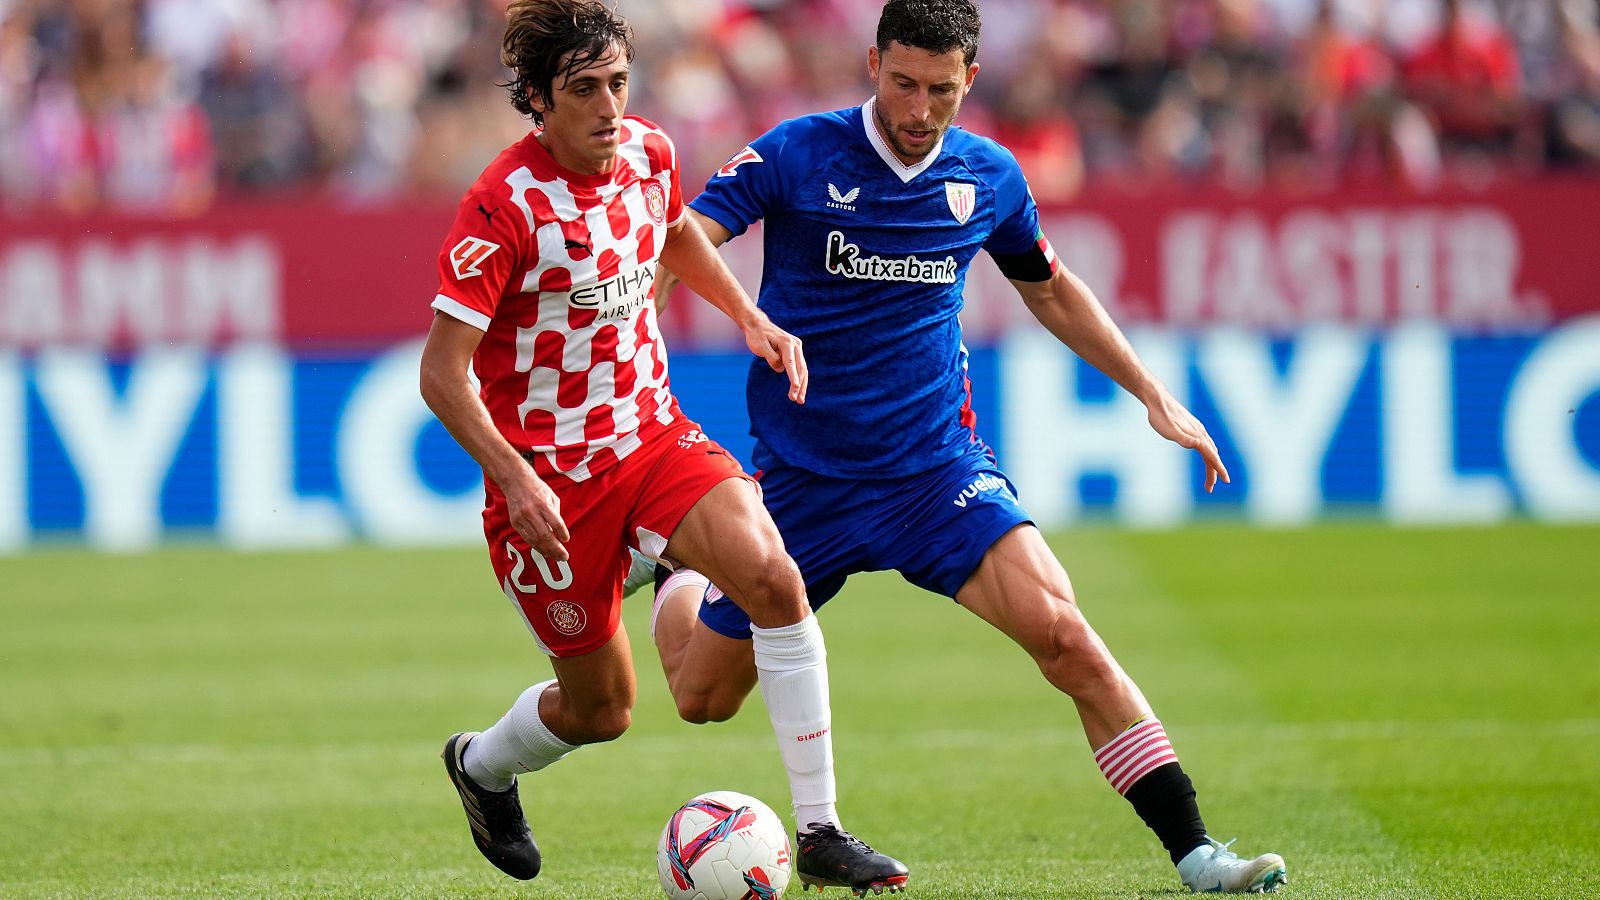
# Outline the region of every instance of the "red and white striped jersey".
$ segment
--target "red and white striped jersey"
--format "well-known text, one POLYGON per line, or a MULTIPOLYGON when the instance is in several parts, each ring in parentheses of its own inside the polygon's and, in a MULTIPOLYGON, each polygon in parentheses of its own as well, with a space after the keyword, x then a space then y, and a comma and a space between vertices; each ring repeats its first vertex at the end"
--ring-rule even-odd
POLYGON ((586 175, 562 169, 532 133, 500 154, 465 195, 439 257, 440 286, 433 308, 486 332, 472 359, 481 397, 500 433, 520 452, 529 453, 541 478, 559 474, 580 482, 615 464, 678 414, 652 300, 656 261, 669 228, 684 212, 675 147, 656 125, 635 117, 623 119, 615 165, 609 173, 586 175))

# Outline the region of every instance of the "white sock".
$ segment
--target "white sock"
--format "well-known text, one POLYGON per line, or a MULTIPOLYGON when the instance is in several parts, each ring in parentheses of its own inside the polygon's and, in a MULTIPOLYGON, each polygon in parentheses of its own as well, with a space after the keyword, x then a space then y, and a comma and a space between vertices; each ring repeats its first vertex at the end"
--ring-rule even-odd
POLYGON ((760 687, 789 777, 798 830, 806 833, 815 822, 839 826, 831 740, 831 718, 825 645, 814 615, 808 613, 805 619, 793 625, 767 629, 752 626, 753 649, 760 687))
POLYGON ((490 790, 503 791, 511 788, 517 773, 538 771, 578 748, 561 740, 551 733, 539 717, 539 701, 545 689, 556 682, 551 680, 533 686, 524 691, 509 711, 494 725, 470 741, 463 755, 464 768, 469 777, 481 786, 490 790))

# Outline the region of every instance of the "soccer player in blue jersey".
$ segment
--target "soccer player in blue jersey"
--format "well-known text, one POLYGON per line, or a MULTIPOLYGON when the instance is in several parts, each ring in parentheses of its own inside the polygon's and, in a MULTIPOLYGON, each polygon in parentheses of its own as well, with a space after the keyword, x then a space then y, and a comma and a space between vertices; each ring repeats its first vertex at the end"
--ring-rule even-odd
MULTIPOLYGON (((803 117, 778 125, 728 160, 690 207, 704 230, 719 245, 763 219, 765 251, 759 306, 780 327, 802 338, 813 378, 804 407, 786 401, 787 382, 761 364, 749 368, 747 399, 766 504, 804 578, 812 605, 824 604, 854 572, 894 568, 915 585, 948 596, 1022 645, 1052 684, 1071 698, 1102 773, 1160 839, 1186 886, 1195 891, 1270 891, 1286 880, 1284 861, 1275 853, 1244 860, 1207 835, 1192 786, 1150 705, 1082 616, 1067 575, 1034 527, 974 424, 958 315, 966 269, 980 249, 988 252, 1045 329, 1144 403, 1154 432, 1201 455, 1207 491, 1229 476, 1205 427, 1149 372, 1085 284, 1057 261, 1039 226, 1037 211, 1015 157, 1000 145, 951 125, 975 77, 979 16, 972 0, 888 0, 867 60, 875 94, 860 107, 803 117)), ((746 617, 693 572, 679 570, 660 587, 652 626, 681 716, 693 722, 732 716, 756 680, 746 617)), ((806 844, 834 824, 823 821, 800 834, 797 865, 805 884, 860 886, 807 866, 806 844)))

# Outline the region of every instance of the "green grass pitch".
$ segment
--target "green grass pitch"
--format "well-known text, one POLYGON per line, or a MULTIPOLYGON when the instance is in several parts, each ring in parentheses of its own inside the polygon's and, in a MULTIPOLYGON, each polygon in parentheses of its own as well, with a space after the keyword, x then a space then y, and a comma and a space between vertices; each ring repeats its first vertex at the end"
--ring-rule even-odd
MULTIPOLYGON (((240 555, 202 547, 115 558, 59 549, 0 561, 0 897, 655 897, 655 838, 673 807, 703 789, 741 789, 785 811, 789 797, 758 696, 733 723, 695 728, 675 720, 644 625, 648 601, 636 595, 625 610, 641 677, 633 731, 524 781, 523 796, 545 855, 545 874, 526 886, 501 876, 478 857, 436 755, 449 732, 490 725, 521 689, 550 671, 474 549, 240 555)), ((1246 854, 1275 849, 1289 860, 1288 897, 1600 897, 1600 528, 1526 525, 1437 531, 1338 523, 1296 532, 1211 525, 1158 534, 1088 528, 1053 537, 1090 618, 1155 705, 1195 781, 1212 832, 1246 854)), ((821 617, 829 642, 842 810, 848 827, 911 865, 913 899, 1174 896, 1180 885, 1154 839, 1096 773, 1071 710, 1017 649, 954 605, 881 575, 858 577, 821 617)))

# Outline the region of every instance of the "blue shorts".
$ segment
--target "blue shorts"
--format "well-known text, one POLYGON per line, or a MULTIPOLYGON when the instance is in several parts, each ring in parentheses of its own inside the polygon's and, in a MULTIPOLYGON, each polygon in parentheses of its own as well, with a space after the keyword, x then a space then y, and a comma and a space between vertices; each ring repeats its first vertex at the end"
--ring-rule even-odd
MULTIPOLYGON (((770 468, 759 476, 764 501, 802 575, 813 610, 819 608, 838 592, 850 574, 895 569, 914 585, 952 598, 977 568, 990 546, 1014 527, 1032 522, 1017 500, 1015 488, 997 466, 989 447, 979 441, 962 457, 927 471, 896 479, 838 479, 791 467, 770 468)), ((702 604, 699 617, 715 632, 737 639, 750 638, 750 620, 737 605, 726 597, 702 604)))

